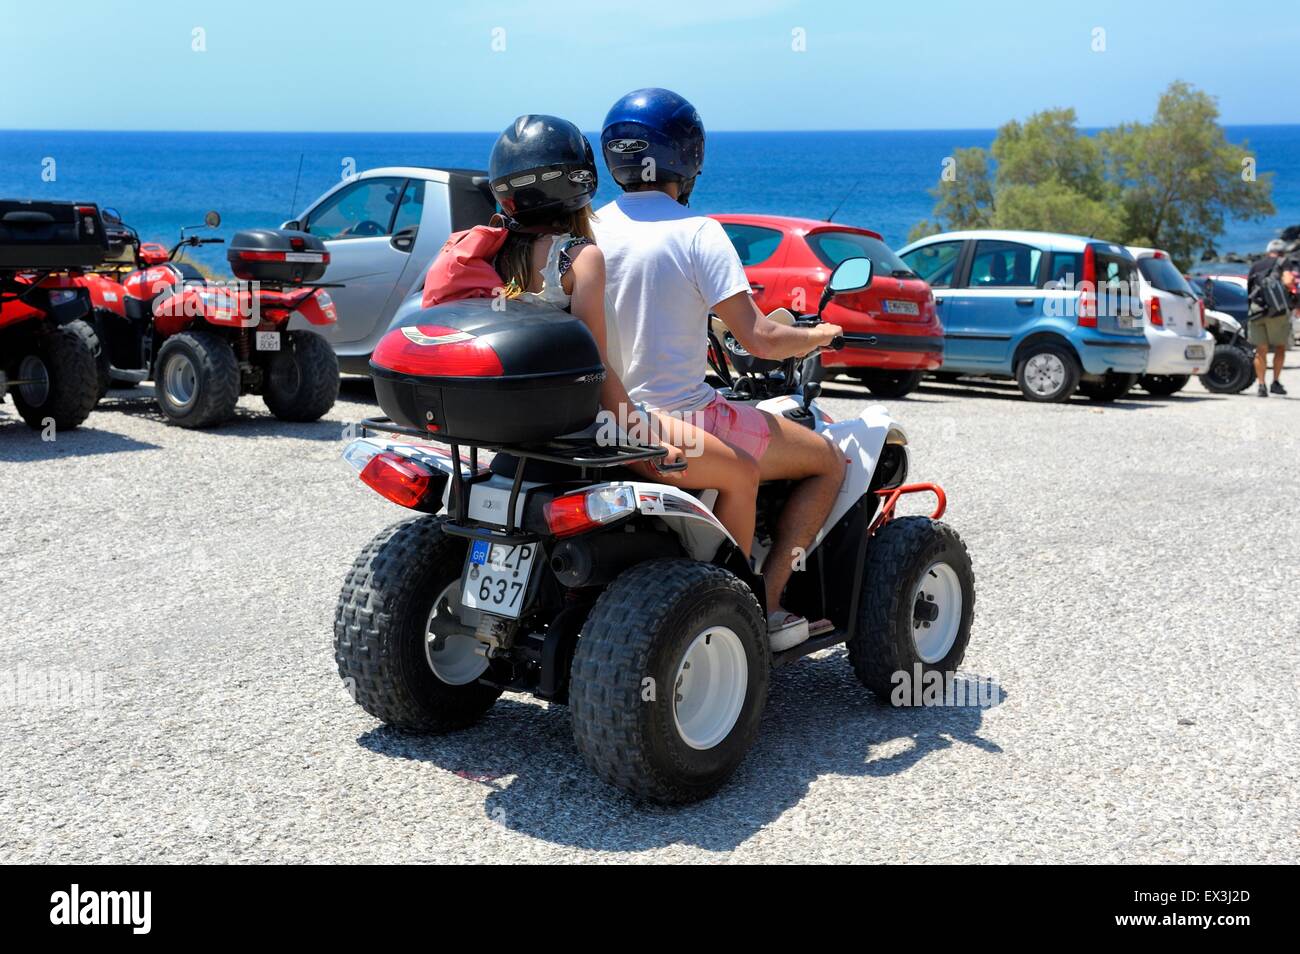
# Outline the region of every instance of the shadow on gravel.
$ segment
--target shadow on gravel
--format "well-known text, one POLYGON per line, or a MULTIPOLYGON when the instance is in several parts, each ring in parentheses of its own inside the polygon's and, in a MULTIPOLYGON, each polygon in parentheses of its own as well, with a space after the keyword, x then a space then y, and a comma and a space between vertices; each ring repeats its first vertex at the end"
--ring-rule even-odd
POLYGON ((61 432, 53 441, 42 440, 41 431, 31 429, 20 419, 0 415, 0 462, 22 462, 160 449, 160 445, 141 441, 93 426, 96 420, 93 414, 87 423, 74 430, 61 432))
MULTIPOLYGON (((802 802, 815 779, 831 776, 869 780, 847 798, 870 798, 870 781, 906 772, 929 755, 962 743, 994 755, 1002 749, 979 735, 984 710, 972 707, 893 709, 877 703, 852 674, 843 650, 795 664, 775 673, 759 739, 733 779, 714 798, 674 809, 637 801, 600 782, 589 771, 572 741, 570 718, 564 706, 544 707, 503 697, 480 724, 461 733, 433 738, 408 735, 382 727, 360 736, 359 745, 380 755, 426 762, 486 788, 485 815, 509 829, 555 844, 605 851, 636 851, 683 843, 714 851, 733 850, 802 802)), ((999 689, 991 703, 1000 705, 1006 695, 999 689)))
MULTIPOLYGON (((204 428, 202 432, 238 437, 286 436, 299 439, 337 442, 342 440, 343 423, 327 418, 313 422, 303 423, 278 420, 267 411, 238 407, 233 418, 212 427, 204 428)), ((151 391, 143 389, 124 399, 107 398, 99 404, 93 414, 117 413, 154 422, 163 427, 170 427, 166 418, 158 408, 151 391)), ((335 404, 335 412, 351 409, 335 404)))
MULTIPOLYGON (((974 379, 957 383, 926 382, 918 387, 917 392, 928 397, 955 397, 965 399, 999 400, 1030 404, 1015 385, 983 379, 974 379)), ((1066 402, 1062 402, 1065 406, 1084 407, 1122 411, 1149 410, 1161 407, 1161 403, 1149 403, 1168 399, 1151 399, 1144 394, 1142 402, 1135 402, 1136 395, 1131 393, 1113 402, 1094 401, 1078 393, 1066 402)), ((1194 400, 1213 400, 1205 397, 1195 397, 1194 400)))

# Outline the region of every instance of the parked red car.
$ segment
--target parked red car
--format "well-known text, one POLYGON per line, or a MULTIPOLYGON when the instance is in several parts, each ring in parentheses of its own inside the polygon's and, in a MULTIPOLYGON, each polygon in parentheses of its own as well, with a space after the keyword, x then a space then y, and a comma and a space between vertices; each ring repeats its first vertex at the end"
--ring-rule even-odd
POLYGON ((838 370, 862 381, 875 396, 900 397, 915 389, 923 373, 942 366, 943 331, 928 284, 913 273, 875 231, 830 222, 775 215, 720 214, 712 216, 721 223, 739 254, 759 308, 766 313, 783 306, 798 314, 813 311, 833 268, 845 258, 866 257, 873 261, 875 276, 870 286, 862 292, 835 298, 822 317, 845 328, 846 349, 822 354, 823 364, 833 372, 838 370))

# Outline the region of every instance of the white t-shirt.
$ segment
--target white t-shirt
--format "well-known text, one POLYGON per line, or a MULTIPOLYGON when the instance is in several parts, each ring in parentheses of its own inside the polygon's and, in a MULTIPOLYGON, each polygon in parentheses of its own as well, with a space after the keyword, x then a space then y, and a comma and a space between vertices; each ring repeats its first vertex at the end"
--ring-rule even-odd
POLYGON ((629 192, 596 212, 595 235, 606 262, 606 318, 608 359, 633 399, 657 410, 676 412, 699 410, 709 403, 716 392, 703 381, 707 372, 708 313, 714 305, 750 288, 738 256, 719 221, 692 212, 661 191, 629 192))

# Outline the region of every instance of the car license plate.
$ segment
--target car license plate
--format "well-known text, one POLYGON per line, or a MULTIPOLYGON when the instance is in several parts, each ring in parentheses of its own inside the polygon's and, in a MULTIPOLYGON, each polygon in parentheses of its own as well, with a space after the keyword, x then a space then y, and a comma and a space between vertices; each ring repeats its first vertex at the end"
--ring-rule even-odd
POLYGON ((462 585, 462 606, 516 619, 521 611, 537 549, 535 543, 511 544, 492 543, 486 540, 474 540, 468 555, 462 585))
POLYGON ((1200 360, 1204 359, 1206 355, 1204 346, 1200 345, 1192 345, 1185 348, 1185 358, 1193 360, 1200 360))
POLYGON ((915 316, 919 315, 919 308, 916 302, 903 300, 892 300, 886 299, 883 303, 885 313, 915 316))
POLYGON ((255 345, 257 351, 281 351, 280 332, 271 332, 257 331, 255 345))

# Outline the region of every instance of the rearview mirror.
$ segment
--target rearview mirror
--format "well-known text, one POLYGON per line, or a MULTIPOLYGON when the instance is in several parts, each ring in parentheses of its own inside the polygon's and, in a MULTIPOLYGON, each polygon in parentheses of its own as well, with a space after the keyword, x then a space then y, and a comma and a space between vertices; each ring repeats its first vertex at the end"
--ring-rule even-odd
POLYGON ((873 265, 870 259, 863 257, 856 257, 842 260, 832 273, 827 286, 834 295, 862 290, 871 284, 873 273, 873 265))
POLYGON ((122 220, 120 214, 115 208, 107 207, 101 209, 101 218, 104 224, 116 226, 122 224, 122 220))
POLYGON ((206 213, 204 221, 206 226, 210 228, 216 228, 220 226, 222 220, 220 214, 214 210, 211 210, 206 213))

